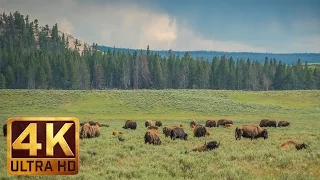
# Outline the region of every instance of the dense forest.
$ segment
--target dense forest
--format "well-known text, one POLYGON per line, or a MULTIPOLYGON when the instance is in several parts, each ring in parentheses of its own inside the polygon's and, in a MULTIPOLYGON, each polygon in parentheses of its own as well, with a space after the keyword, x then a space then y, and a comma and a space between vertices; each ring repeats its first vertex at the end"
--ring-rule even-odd
POLYGON ((251 59, 236 58, 224 56, 220 57, 216 56, 209 60, 199 57, 193 58, 188 51, 181 57, 174 55, 170 49, 167 56, 162 56, 151 51, 148 46, 146 51, 123 52, 111 48, 104 52, 98 50, 98 45, 94 44, 80 53, 75 48, 69 48, 69 39, 64 34, 60 36, 58 32, 58 27, 56 23, 51 29, 48 25, 40 28, 38 24, 38 20, 30 21, 28 16, 23 16, 18 12, 0 15, 0 88, 17 89, 170 89, 221 89, 244 90, 280 90, 303 89, 320 89, 320 68, 309 67, 307 63, 303 64, 299 58, 295 64, 285 64, 281 60, 265 57, 264 63, 251 59))
MULTIPOLYGON (((275 53, 253 52, 232 52, 214 51, 194 50, 189 52, 192 58, 196 59, 198 57, 203 57, 203 58, 208 60, 212 60, 212 56, 213 57, 217 56, 221 58, 223 56, 231 57, 231 56, 235 59, 241 58, 246 59, 254 59, 255 61, 259 61, 260 63, 264 63, 266 57, 273 59, 274 58, 278 60, 280 60, 284 63, 289 64, 296 63, 299 58, 304 61, 301 62, 303 63, 308 62, 308 64, 320 63, 320 53, 275 53)), ((120 50, 120 52, 128 52, 132 53, 138 49, 125 48, 123 47, 115 47, 116 50, 120 50)), ((150 52, 156 53, 163 57, 168 57, 168 51, 162 50, 153 50, 150 52)), ((187 52, 185 51, 174 51, 173 49, 172 54, 182 57, 187 52)), ((99 44, 98 49, 102 51, 106 51, 111 48, 112 49, 113 47, 101 45, 100 46, 99 44)), ((143 53, 146 53, 146 49, 142 49, 143 53)), ((137 50, 140 51, 140 49, 137 50)))

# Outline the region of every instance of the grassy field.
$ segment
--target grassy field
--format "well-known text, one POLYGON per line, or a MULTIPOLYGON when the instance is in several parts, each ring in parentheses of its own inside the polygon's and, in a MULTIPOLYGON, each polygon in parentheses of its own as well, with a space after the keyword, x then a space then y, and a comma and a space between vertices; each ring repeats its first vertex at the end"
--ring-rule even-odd
POLYGON ((185 90, 169 90, 85 91, 27 90, 0 90, 0 109, 1 127, 9 117, 26 116, 68 116, 77 117, 81 122, 90 120, 103 122, 110 127, 101 127, 101 136, 97 138, 80 140, 80 171, 78 175, 72 176, 47 176, 43 177, 33 176, 9 176, 6 171, 6 140, 1 134, 0 153, 0 179, 141 179, 259 179, 320 179, 320 153, 320 91, 279 91, 261 92, 237 91, 185 90), (160 136, 162 142, 161 146, 145 145, 143 138, 146 129, 143 122, 148 119, 153 120, 161 120, 164 125, 175 125, 184 124, 185 130, 189 135, 189 139, 185 141, 165 138, 162 132, 160 136), (257 123, 263 118, 268 118, 276 120, 289 120, 292 126, 283 128, 267 128, 269 132, 269 139, 265 140, 261 139, 252 141, 245 139, 235 141, 234 130, 237 125, 257 123), (217 120, 221 118, 226 118, 234 121, 234 128, 211 128, 212 135, 200 138, 194 138, 188 122, 193 119, 203 124, 208 119, 217 120), (279 147, 282 142, 289 139, 294 139, 298 141, 308 143, 310 148, 298 151, 292 148, 287 151, 282 151, 279 147), (190 152, 191 148, 202 145, 206 141, 221 140, 221 145, 216 151, 204 152, 190 152), (126 130, 121 128, 127 119, 137 120, 138 126, 137 130, 126 130), (112 130, 121 130, 126 141, 122 142, 112 135, 112 130), (92 156, 87 153, 88 149, 96 152, 97 156, 92 156))

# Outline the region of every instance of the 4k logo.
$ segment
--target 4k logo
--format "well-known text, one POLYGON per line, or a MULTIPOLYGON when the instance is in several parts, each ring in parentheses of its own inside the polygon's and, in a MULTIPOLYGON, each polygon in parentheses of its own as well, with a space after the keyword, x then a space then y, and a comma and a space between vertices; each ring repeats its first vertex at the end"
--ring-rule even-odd
POLYGON ((7 169, 9 174, 18 175, 73 175, 78 173, 79 149, 79 121, 75 118, 53 118, 47 117, 43 118, 39 117, 32 118, 31 116, 27 118, 9 118, 7 125, 8 132, 7 141, 7 169))

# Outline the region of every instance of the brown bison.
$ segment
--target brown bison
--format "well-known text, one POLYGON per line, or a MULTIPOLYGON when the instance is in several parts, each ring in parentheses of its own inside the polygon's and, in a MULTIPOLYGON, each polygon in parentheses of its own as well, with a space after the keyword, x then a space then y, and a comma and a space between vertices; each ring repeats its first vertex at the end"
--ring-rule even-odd
POLYGON ((126 124, 121 128, 127 129, 131 129, 135 130, 137 126, 137 125, 136 121, 132 120, 128 120, 124 123, 126 124))
POLYGON ((7 135, 7 124, 4 124, 3 127, 3 134, 5 138, 7 135))
POLYGON ((154 129, 158 130, 158 126, 154 126, 152 125, 147 128, 149 129, 154 129))
POLYGON ((83 125, 80 132, 80 138, 82 139, 87 138, 91 138, 100 136, 100 127, 98 125, 92 126, 91 127, 89 123, 87 123, 83 125))
POLYGON ((260 127, 276 127, 277 126, 277 122, 273 120, 263 119, 262 119, 259 124, 260 127))
POLYGON ((216 121, 214 120, 207 120, 205 124, 205 127, 210 127, 208 128, 215 127, 216 127, 216 121))
POLYGON ((197 147, 192 149, 192 151, 197 151, 202 152, 210 150, 213 150, 218 148, 220 144, 220 141, 219 143, 216 141, 212 141, 207 144, 205 141, 205 143, 203 146, 197 147))
POLYGON ((205 137, 207 131, 205 127, 202 125, 198 125, 197 126, 196 125, 194 129, 193 133, 194 131, 194 136, 197 137, 205 137))
POLYGON ((279 121, 278 123, 278 127, 283 127, 288 126, 291 124, 287 121, 281 120, 283 121, 279 121))
POLYGON ((177 128, 179 127, 177 126, 166 126, 163 128, 163 132, 165 135, 165 137, 171 136, 171 133, 172 129, 177 128))
POLYGON ((147 120, 145 123, 145 127, 152 126, 152 121, 151 120, 147 120))
POLYGON ((162 126, 162 122, 160 121, 156 121, 155 124, 155 126, 161 127, 162 126))
POLYGON ((220 119, 219 121, 218 119, 217 126, 218 128, 219 126, 220 125, 225 126, 225 124, 233 124, 233 121, 231 120, 224 119, 220 119))
POLYGON ((280 148, 284 150, 288 150, 290 144, 294 145, 296 149, 296 150, 300 150, 308 147, 309 146, 305 143, 297 143, 296 141, 290 140, 288 141, 286 141, 280 145, 280 148))
POLYGON ((267 139, 268 137, 268 132, 267 130, 262 128, 258 125, 244 125, 237 127, 235 130, 235 138, 240 140, 241 138, 241 136, 245 138, 257 139, 257 138, 264 137, 262 138, 267 139))
POLYGON ((182 128, 178 127, 176 128, 175 128, 171 130, 171 134, 170 135, 171 139, 175 140, 177 138, 187 140, 188 134, 184 132, 184 130, 182 128))
POLYGON ((182 124, 180 124, 180 127, 183 128, 185 126, 182 124))
POLYGON ((161 141, 157 130, 148 130, 145 134, 144 139, 146 144, 147 143, 155 145, 160 145, 161 143, 161 141))
POLYGON ((234 125, 232 124, 225 124, 226 129, 228 127, 232 127, 234 125))
POLYGON ((190 123, 190 127, 193 128, 193 126, 197 125, 196 124, 195 120, 192 120, 190 123))

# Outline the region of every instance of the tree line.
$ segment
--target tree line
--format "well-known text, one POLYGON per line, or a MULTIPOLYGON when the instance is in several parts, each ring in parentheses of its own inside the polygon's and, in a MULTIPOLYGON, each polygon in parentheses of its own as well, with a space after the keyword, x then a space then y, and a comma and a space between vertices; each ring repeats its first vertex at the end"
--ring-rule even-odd
POLYGON ((85 47, 83 52, 79 53, 76 48, 69 48, 69 40, 63 33, 61 37, 58 32, 58 25, 56 24, 51 28, 47 25, 39 29, 38 20, 30 21, 28 16, 23 16, 18 12, 0 15, 0 88, 6 89, 219 89, 242 90, 285 90, 308 89, 320 89, 320 68, 309 67, 307 63, 302 64, 299 58, 295 64, 285 64, 279 60, 266 58, 264 63, 249 59, 215 56, 211 61, 201 57, 193 59, 187 51, 183 57, 177 56, 169 50, 166 58, 151 51, 148 46, 146 51, 121 52, 111 48, 104 52, 99 51, 96 43, 89 47, 85 47))

